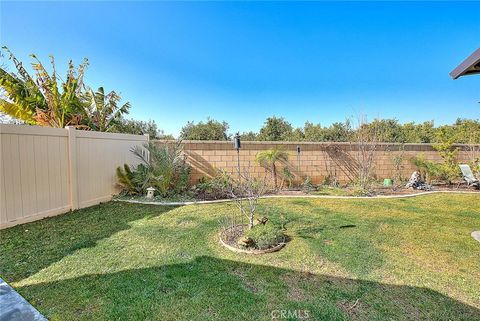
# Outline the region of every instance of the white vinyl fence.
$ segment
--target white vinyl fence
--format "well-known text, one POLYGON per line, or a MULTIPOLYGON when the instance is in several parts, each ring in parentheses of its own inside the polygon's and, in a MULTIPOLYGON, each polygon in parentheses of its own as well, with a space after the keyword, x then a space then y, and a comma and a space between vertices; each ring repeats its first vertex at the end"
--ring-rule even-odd
POLYGON ((143 144, 148 141, 148 136, 121 134, 76 130, 71 126, 64 129, 30 126, 0 124, 0 228, 3 228, 67 212, 71 210, 86 207, 110 200, 113 194, 119 191, 116 185, 116 167, 125 164, 137 164, 138 160, 130 151, 132 147, 143 144))

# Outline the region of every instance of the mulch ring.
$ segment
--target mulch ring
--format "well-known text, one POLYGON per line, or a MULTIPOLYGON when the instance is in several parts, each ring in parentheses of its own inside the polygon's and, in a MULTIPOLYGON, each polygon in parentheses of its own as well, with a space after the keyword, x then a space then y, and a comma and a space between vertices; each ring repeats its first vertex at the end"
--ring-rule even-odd
POLYGON ((245 223, 244 225, 237 225, 227 228, 220 232, 219 239, 220 243, 225 247, 233 252, 251 254, 257 255, 258 254, 263 254, 270 253, 278 251, 284 247, 286 243, 284 242, 278 244, 274 246, 267 249, 257 249, 243 248, 239 247, 237 242, 241 238, 248 227, 245 223))

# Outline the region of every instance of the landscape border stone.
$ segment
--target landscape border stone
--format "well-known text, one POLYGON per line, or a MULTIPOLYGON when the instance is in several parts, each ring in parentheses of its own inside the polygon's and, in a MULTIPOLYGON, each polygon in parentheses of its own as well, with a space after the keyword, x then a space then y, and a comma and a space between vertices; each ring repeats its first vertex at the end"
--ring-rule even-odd
POLYGON ((266 249, 262 250, 254 249, 250 250, 238 248, 230 245, 223 241, 223 236, 226 230, 233 228, 234 227, 231 227, 225 230, 224 230, 219 233, 219 240, 222 245, 228 249, 234 252, 241 253, 257 255, 270 253, 278 251, 283 248, 286 244, 285 242, 280 243, 277 245, 273 247, 266 249))

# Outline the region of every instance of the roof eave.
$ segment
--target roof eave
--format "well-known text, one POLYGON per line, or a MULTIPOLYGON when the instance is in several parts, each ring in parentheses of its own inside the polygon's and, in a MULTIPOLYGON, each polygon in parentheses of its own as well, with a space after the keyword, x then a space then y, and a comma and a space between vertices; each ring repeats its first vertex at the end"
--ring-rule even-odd
POLYGON ((457 79, 462 76, 467 75, 476 74, 480 73, 480 48, 476 50, 460 64, 452 71, 451 70, 450 75, 453 79, 457 79))

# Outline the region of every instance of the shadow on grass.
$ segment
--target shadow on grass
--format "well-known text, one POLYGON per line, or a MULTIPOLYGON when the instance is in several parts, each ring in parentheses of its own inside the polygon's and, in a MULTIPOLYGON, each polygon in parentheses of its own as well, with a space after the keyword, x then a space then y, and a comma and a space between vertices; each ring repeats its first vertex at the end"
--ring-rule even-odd
POLYGON ((95 320, 99 319, 122 320, 272 320, 272 310, 307 311, 312 320, 479 320, 480 310, 455 300, 435 291, 424 288, 384 284, 361 280, 333 277, 215 258, 207 256, 200 256, 190 262, 140 269, 129 270, 102 275, 88 275, 81 277, 22 287, 17 290, 49 319, 76 320, 95 320))
MULTIPOLYGON (((366 220, 361 216, 354 216, 344 209, 340 210, 334 210, 323 207, 316 207, 303 212, 296 212, 292 209, 287 210, 271 205, 262 205, 258 207, 261 213, 265 212, 274 225, 286 227, 286 232, 294 238, 298 237, 304 240, 314 253, 340 265, 346 270, 359 276, 365 276, 382 267, 385 263, 384 252, 377 246, 373 237, 378 231, 378 226, 384 219, 377 222, 371 219, 366 220)), ((388 218, 388 220, 398 220, 395 218, 388 218)))
POLYGON ((84 209, 30 223, 17 226, 0 231, 0 275, 8 282, 14 282, 28 277, 68 255, 82 248, 94 247, 97 241, 108 237, 122 230, 129 229, 131 222, 141 219, 152 218, 163 214, 175 208, 114 202, 110 202, 84 209))

